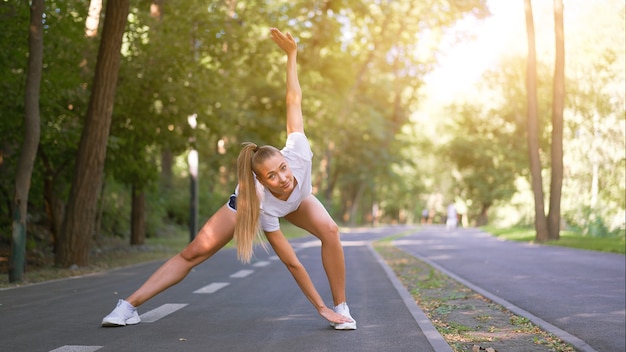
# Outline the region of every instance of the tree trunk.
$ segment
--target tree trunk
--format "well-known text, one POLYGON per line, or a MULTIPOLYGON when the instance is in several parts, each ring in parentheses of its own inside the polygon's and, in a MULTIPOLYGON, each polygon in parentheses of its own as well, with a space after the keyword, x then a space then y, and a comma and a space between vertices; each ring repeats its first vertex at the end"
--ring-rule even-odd
POLYGON ((9 263, 9 282, 22 282, 25 265, 26 231, 27 227, 27 206, 32 174, 40 137, 40 119, 39 100, 42 71, 43 51, 43 16, 45 4, 43 0, 32 0, 30 8, 29 47, 28 70, 25 93, 25 136, 18 163, 16 174, 15 192, 12 207, 13 211, 11 259, 9 263))
POLYGON ((88 266, 88 259, 90 240, 94 232, 94 226, 98 198, 103 175, 105 157, 120 63, 120 51, 129 9, 129 0, 109 0, 106 5, 105 18, 89 105, 79 147, 72 185, 58 248, 55 257, 55 264, 65 267, 75 264, 81 266, 88 266))
POLYGON ((361 203, 362 197, 364 192, 366 188, 366 182, 362 180, 359 184, 356 194, 354 196, 349 208, 349 225, 354 227, 357 223, 357 212, 361 203))
POLYGON ((43 149, 38 149, 38 157, 43 166, 43 193, 46 211, 47 222, 47 226, 51 236, 50 240, 53 244, 53 247, 56 248, 58 235, 61 231, 62 223, 64 218, 65 206, 64 200, 58 197, 55 189, 64 188, 65 182, 57 177, 65 168, 65 163, 62 164, 55 169, 47 155, 46 151, 43 149))
POLYGON ((65 205, 62 200, 57 197, 54 191, 54 179, 45 176, 44 181, 44 197, 46 210, 46 214, 48 221, 48 228, 51 234, 51 239, 54 246, 56 246, 58 233, 59 233, 61 228, 64 214, 65 205))
POLYGON ((132 199, 131 222, 131 234, 130 245, 143 245, 145 241, 146 233, 145 235, 146 229, 145 222, 146 224, 145 213, 145 193, 136 186, 132 186, 132 199))
POLYGON ((103 174, 101 185, 99 192, 98 191, 99 196, 96 202, 96 213, 94 223, 94 235, 93 237, 97 242, 100 237, 100 231, 102 227, 102 221, 104 214, 104 206, 105 200, 102 195, 104 195, 107 186, 106 179, 106 174, 103 174))
POLYGON ((564 71, 565 65, 564 32, 563 15, 563 4, 562 0, 554 0, 555 39, 556 51, 555 66, 553 86, 552 119, 551 150, 551 178, 550 199, 548 219, 548 235, 550 240, 558 240, 560 237, 560 223, 561 221, 560 212, 563 172, 563 115, 565 95, 565 75, 564 71))
POLYGON ((488 209, 489 211, 491 205, 489 205, 483 204, 481 207, 481 211, 476 221, 476 226, 486 226, 488 223, 488 209))
POLYGON ((537 90, 535 39, 533 15, 530 0, 524 0, 525 8, 528 43, 527 74, 527 95, 528 147, 531 177, 531 183, 534 196, 535 206, 535 221, 536 239, 540 242, 546 241, 548 237, 547 222, 545 212, 540 159, 539 154, 539 128, 538 113, 537 90))

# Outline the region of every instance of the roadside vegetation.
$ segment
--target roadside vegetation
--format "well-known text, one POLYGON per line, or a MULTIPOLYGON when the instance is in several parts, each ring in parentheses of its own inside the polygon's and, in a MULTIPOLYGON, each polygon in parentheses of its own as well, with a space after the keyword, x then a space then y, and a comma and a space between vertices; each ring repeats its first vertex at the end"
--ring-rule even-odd
MULTIPOLYGON (((589 250, 605 252, 626 254, 626 237, 623 229, 613 233, 609 233, 602 236, 585 235, 579 231, 561 231, 560 239, 556 241, 548 241, 541 244, 548 245, 575 248, 589 250)), ((535 232, 533 228, 529 227, 496 228, 492 226, 486 226, 481 229, 498 237, 515 241, 532 243, 535 242, 535 232)))
POLYGON ((468 351, 520 351, 528 352, 551 351, 564 352, 575 351, 572 346, 562 341, 557 337, 540 329, 526 318, 515 315, 499 305, 494 303, 414 257, 395 247, 388 241, 380 241, 375 244, 376 250, 391 268, 421 309, 455 352, 468 351))

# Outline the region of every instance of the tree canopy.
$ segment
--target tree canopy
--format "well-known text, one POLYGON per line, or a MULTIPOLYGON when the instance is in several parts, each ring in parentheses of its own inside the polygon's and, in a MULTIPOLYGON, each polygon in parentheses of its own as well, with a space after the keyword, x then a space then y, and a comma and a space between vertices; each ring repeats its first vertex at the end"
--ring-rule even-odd
MULTIPOLYGON (((101 186, 93 184, 100 196, 93 235, 128 235, 126 199, 133 189, 148 196, 148 236, 164 221, 185 222, 188 173, 184 158, 193 145, 200 154, 201 213, 204 218, 222 204, 235 185, 235 160, 243 141, 276 145, 284 144, 284 58, 267 39, 270 26, 291 32, 299 43, 299 73, 304 95, 305 128, 314 152, 314 190, 337 221, 352 224, 382 221, 412 221, 426 207, 441 207, 433 199, 462 202, 471 224, 484 223, 490 208, 490 218, 499 219, 500 211, 515 202, 520 214, 528 213, 516 199, 527 197, 528 164, 523 119, 525 112, 523 57, 512 53, 487 70, 472 93, 448 106, 429 109, 426 104, 427 77, 439 66, 443 51, 453 43, 472 40, 459 23, 477 23, 490 16, 487 0, 411 2, 407 1, 212 1, 131 1, 121 48, 121 60, 101 186), (197 115, 198 126, 192 129, 187 119, 197 115), (170 175, 176 179, 172 185, 162 181, 170 175)), ((566 53, 567 57, 564 144, 563 214, 568 223, 584 228, 600 218, 606 233, 623 227, 625 162, 624 149, 624 25, 623 4, 609 1, 593 3, 594 12, 565 8, 566 53)), ((46 0, 43 19, 43 71, 40 91, 41 135, 32 181, 29 214, 39 241, 58 241, 72 184, 82 130, 88 111, 105 13, 101 10, 98 30, 94 37, 85 29, 90 5, 82 1, 46 0)), ((0 106, 0 230, 2 241, 9 242, 10 202, 22 137, 27 57, 28 2, 17 0, 0 2, 0 17, 3 21, 0 83, 5 93, 0 106)), ((549 127, 553 56, 540 55, 538 65, 541 161, 549 162, 549 127)), ((520 217, 508 221, 529 221, 520 217)))

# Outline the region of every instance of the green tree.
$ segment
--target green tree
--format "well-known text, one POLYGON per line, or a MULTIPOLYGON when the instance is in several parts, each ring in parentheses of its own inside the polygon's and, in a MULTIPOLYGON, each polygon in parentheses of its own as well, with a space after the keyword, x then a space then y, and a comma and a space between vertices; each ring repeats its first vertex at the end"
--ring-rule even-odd
POLYGON ((567 33, 568 57, 566 113, 565 130, 565 163, 567 171, 564 181, 563 204, 563 216, 568 225, 581 229, 586 234, 602 236, 622 230, 626 199, 624 198, 626 173, 624 149, 626 151, 626 114, 624 110, 625 54, 624 3, 619 0, 588 4, 577 10, 576 23, 586 23, 585 27, 570 27, 567 33))
POLYGON ((550 142, 551 148, 551 180, 549 210, 548 216, 545 215, 543 190, 538 144, 535 142, 538 128, 537 123, 536 62, 533 15, 530 0, 525 0, 525 6, 528 43, 528 70, 527 74, 528 80, 527 84, 528 108, 528 140, 533 191, 535 196, 535 225, 537 241, 558 240, 561 226, 561 198, 563 174, 563 115, 565 96, 565 58, 563 24, 563 4, 561 0, 554 0, 555 38, 556 55, 553 82, 552 121, 552 133, 550 142))
POLYGON ((544 204, 543 179, 541 173, 541 164, 539 152, 539 115, 537 99, 537 85, 535 35, 534 23, 531 0, 524 0, 528 43, 527 72, 527 111, 528 127, 527 132, 531 179, 531 183, 534 196, 535 210, 535 227, 537 240, 541 242, 546 241, 549 237, 544 204))
POLYGON ((43 26, 44 0, 34 0, 30 6, 29 47, 28 65, 24 108, 25 106, 25 133, 24 142, 21 148, 16 174, 15 195, 13 201, 14 212, 12 238, 12 248, 9 275, 9 282, 22 281, 25 262, 26 227, 28 211, 28 203, 31 179, 40 136, 40 112, 39 107, 40 85, 42 73, 43 49, 43 26))
MULTIPOLYGON (((515 180, 524 170, 523 166, 526 159, 520 146, 524 144, 520 131, 524 130, 519 123, 519 116, 514 107, 520 105, 514 96, 507 96, 504 100, 506 104, 489 109, 477 104, 473 106, 469 103, 458 107, 451 115, 455 117, 450 127, 452 137, 450 141, 445 144, 441 152, 444 156, 443 160, 450 160, 454 167, 453 176, 457 183, 454 189, 454 195, 459 197, 474 208, 478 207, 478 212, 470 215, 476 215, 476 225, 481 226, 488 224, 488 212, 495 203, 508 201, 516 191, 515 180)), ((502 84, 517 83, 511 81, 502 84)))
POLYGON ((563 23, 563 4, 562 0, 554 0, 555 57, 553 84, 552 119, 551 146, 551 174, 550 195, 548 220, 548 240, 558 240, 560 236, 561 222, 561 201, 563 177, 563 113, 565 101, 565 45, 563 23))
POLYGON ((1 2, 0 7, 0 20, 3 25, 0 34, 0 44, 3 49, 0 53, 0 81, 3 97, 0 101, 0 117, 2 121, 0 125, 0 229, 2 242, 11 243, 11 230, 14 212, 12 208, 14 193, 14 187, 16 182, 15 173, 19 151, 19 146, 22 142, 23 135, 23 124, 25 116, 25 76, 27 71, 28 43, 28 38, 25 34, 25 30, 29 25, 29 6, 20 2, 1 2))
POLYGON ((107 140, 109 133, 120 60, 120 51, 124 29, 126 25, 129 8, 128 0, 107 1, 105 19, 91 96, 80 144, 71 191, 55 258, 55 264, 66 267, 74 264, 82 266, 88 265, 90 242, 93 235, 97 200, 99 193, 106 152, 107 140))

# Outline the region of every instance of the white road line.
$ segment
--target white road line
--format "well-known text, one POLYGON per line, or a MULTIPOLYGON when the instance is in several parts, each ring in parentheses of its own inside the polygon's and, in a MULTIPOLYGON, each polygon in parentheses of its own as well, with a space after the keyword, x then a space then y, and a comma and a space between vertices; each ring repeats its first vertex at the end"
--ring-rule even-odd
POLYGON ((157 308, 140 315, 141 321, 143 323, 150 323, 155 322, 160 319, 179 310, 188 305, 189 304, 164 304, 157 308))
POLYGON ((259 261, 252 265, 255 267, 264 267, 270 264, 272 264, 268 261, 259 261))
POLYGON ((239 270, 239 271, 229 276, 232 278, 244 278, 254 273, 254 270, 239 270))
POLYGON ((194 293, 202 294, 209 293, 207 294, 213 293, 224 287, 225 287, 230 284, 228 283, 216 282, 218 283, 212 283, 193 292, 194 293))
POLYGON ((61 347, 60 347, 50 351, 48 352, 92 352, 97 351, 97 350, 102 348, 104 346, 90 346, 70 345, 66 345, 61 347))
POLYGON ((305 248, 317 247, 321 247, 321 241, 317 240, 310 240, 312 241, 302 242, 297 245, 297 247, 296 251, 298 251, 305 248))

